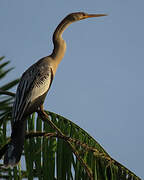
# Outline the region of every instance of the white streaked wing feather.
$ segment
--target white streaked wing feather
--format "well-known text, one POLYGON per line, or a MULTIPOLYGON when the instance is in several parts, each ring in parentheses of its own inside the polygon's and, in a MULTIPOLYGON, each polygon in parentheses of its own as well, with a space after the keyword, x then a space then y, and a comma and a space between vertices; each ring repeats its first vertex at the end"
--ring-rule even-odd
POLYGON ((32 89, 31 93, 30 100, 33 101, 37 98, 42 95, 46 92, 47 92, 49 85, 50 87, 51 80, 50 76, 47 76, 44 82, 39 85, 41 86, 34 86, 36 87, 32 89))
POLYGON ((22 117, 29 103, 31 102, 41 95, 42 95, 46 92, 47 92, 51 84, 52 76, 51 72, 51 67, 47 66, 34 64, 24 73, 21 79, 17 89, 15 100, 13 107, 13 111, 12 115, 13 117, 13 121, 21 120, 22 117))

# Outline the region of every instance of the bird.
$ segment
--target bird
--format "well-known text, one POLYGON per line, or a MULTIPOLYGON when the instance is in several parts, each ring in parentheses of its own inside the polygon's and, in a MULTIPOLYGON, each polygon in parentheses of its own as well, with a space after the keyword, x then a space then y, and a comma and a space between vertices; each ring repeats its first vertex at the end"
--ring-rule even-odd
POLYGON ((67 15, 59 24, 56 28, 53 35, 53 43, 54 47, 52 53, 48 56, 42 58, 28 68, 22 75, 20 79, 19 84, 17 88, 14 102, 12 110, 12 128, 11 139, 7 147, 6 151, 4 155, 4 167, 12 167, 16 166, 19 162, 22 154, 24 144, 26 129, 27 117, 34 112, 37 112, 39 108, 43 112, 43 106, 45 98, 51 86, 52 82, 54 78, 59 64, 63 58, 66 51, 66 43, 62 36, 64 31, 71 23, 88 18, 106 16, 106 14, 90 14, 83 12, 76 12, 67 15))

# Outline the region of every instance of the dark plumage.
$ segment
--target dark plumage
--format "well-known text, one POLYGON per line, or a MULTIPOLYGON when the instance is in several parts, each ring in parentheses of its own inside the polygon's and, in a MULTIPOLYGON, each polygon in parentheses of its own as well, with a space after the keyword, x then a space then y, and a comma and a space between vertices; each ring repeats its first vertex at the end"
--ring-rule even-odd
POLYGON ((26 117, 37 110, 43 103, 47 93, 51 85, 53 78, 53 72, 51 66, 44 61, 46 61, 48 57, 47 57, 38 61, 36 64, 32 65, 29 69, 24 72, 21 78, 18 86, 14 103, 12 113, 12 129, 11 140, 8 146, 8 149, 5 155, 4 162, 4 163, 7 167, 10 163, 10 165, 13 166, 19 162, 22 153, 24 141, 26 124, 26 117))

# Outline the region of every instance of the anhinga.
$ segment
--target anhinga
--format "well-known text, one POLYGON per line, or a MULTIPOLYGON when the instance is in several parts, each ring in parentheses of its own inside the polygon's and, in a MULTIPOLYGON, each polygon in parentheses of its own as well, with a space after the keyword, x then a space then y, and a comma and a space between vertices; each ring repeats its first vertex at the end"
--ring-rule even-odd
POLYGON ((34 64, 24 72, 20 80, 16 93, 16 95, 13 107, 12 116, 12 131, 10 143, 8 145, 4 158, 4 166, 6 167, 10 166, 14 166, 19 162, 23 149, 26 127, 26 120, 27 116, 34 112, 35 112, 39 109, 43 110, 43 104, 48 91, 50 87, 56 72, 58 66, 60 62, 64 56, 66 49, 66 42, 63 40, 62 35, 64 31, 71 23, 84 19, 93 17, 97 17, 106 16, 105 14, 89 14, 82 12, 75 12, 77 13, 72 13, 65 17, 60 23, 57 27, 53 35, 53 40, 54 48, 52 54, 41 59, 37 62, 34 64))

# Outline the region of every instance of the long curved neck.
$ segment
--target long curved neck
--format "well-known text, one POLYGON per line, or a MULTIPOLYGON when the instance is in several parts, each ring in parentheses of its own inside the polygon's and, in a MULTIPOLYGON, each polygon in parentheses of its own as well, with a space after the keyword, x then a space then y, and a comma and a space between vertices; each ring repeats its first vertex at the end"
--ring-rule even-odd
POLYGON ((57 65, 58 65, 63 58, 66 50, 66 44, 62 37, 62 35, 64 31, 71 23, 71 22, 66 19, 68 18, 64 18, 61 22, 57 27, 53 35, 53 40, 54 48, 52 53, 51 56, 57 65))

